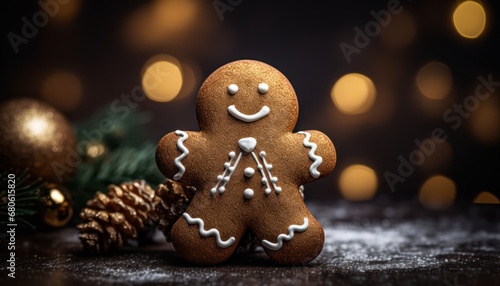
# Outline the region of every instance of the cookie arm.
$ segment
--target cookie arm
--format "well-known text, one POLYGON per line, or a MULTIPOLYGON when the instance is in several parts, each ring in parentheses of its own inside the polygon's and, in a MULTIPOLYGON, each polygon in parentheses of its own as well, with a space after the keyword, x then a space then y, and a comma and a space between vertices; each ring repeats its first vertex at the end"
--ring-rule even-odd
POLYGON ((336 151, 334 146, 330 139, 326 135, 319 131, 313 130, 308 130, 304 131, 300 131, 293 135, 298 136, 303 148, 300 154, 300 158, 299 162, 301 162, 299 170, 301 177, 305 175, 305 182, 309 182, 325 176, 332 172, 336 164, 336 151), (307 169, 307 174, 303 171, 307 169))
POLYGON ((184 183, 194 183, 190 167, 198 162, 196 149, 199 149, 200 141, 200 137, 199 132, 185 131, 177 130, 177 131, 169 133, 162 138, 159 143, 156 150, 156 162, 159 169, 165 177, 184 183))

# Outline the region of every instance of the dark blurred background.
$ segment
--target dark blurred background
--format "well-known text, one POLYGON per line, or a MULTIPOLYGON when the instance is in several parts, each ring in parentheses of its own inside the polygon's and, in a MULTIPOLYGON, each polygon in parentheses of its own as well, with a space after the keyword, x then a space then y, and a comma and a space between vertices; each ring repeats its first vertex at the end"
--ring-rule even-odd
POLYGON ((320 129, 332 139, 338 151, 338 163, 334 174, 320 181, 306 186, 306 199, 311 200, 331 200, 341 198, 354 201, 367 201, 377 198, 416 201, 431 209, 445 209, 454 203, 497 203, 500 195, 500 85, 500 81, 498 1, 310 1, 196 1, 192 0, 122 1, 43 0, 39 3, 51 3, 46 10, 36 1, 9 1, 9 8, 2 9, 4 30, 1 95, 2 100, 21 96, 41 99, 61 110, 72 123, 83 121, 100 109, 125 106, 122 95, 130 95, 135 87, 142 86, 149 98, 129 104, 132 109, 151 114, 151 121, 144 124, 151 140, 156 141, 174 129, 197 130, 195 107, 196 93, 204 79, 219 66, 238 59, 256 59, 274 66, 287 76, 297 92, 300 106, 299 120, 295 130, 320 129), (479 92, 488 99, 476 99, 476 87, 484 82, 478 77, 494 82, 479 92), (447 139, 430 139, 435 128, 441 128, 447 139), (26 21, 40 25, 24 36, 26 21), (45 24, 42 18, 34 19, 41 10, 51 12, 45 24), (464 105, 469 107, 462 114, 453 109, 455 104, 464 105), (426 143, 427 150, 420 150, 415 140, 426 143))

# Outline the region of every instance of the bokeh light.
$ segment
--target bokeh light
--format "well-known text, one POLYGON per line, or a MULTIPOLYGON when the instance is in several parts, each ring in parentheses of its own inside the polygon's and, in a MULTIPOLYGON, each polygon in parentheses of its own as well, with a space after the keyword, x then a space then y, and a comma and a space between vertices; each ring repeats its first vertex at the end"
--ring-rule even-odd
POLYGON ((62 194, 60 190, 53 188, 55 189, 51 189, 49 193, 51 198, 56 204, 60 204, 64 202, 66 200, 64 195, 62 194))
MULTIPOLYGON (((53 17, 54 23, 62 25, 69 24, 67 23, 74 20, 81 9, 82 3, 83 5, 82 0, 71 0, 69 1, 65 1, 65 3, 58 3, 57 1, 53 2, 55 7, 57 7, 53 17)), ((49 1, 46 2, 49 3, 49 1)))
POLYGON ((187 63, 183 62, 181 65, 182 75, 183 82, 181 90, 177 98, 185 98, 196 93, 196 89, 202 77, 200 67, 194 62, 187 63))
POLYGON ((335 83, 331 91, 331 97, 336 107, 344 114, 359 114, 364 113, 370 110, 375 102, 376 94, 376 89, 371 79, 359 73, 351 73, 343 76, 335 83))
POLYGON ((435 210, 440 210, 449 208, 453 203, 455 199, 456 195, 456 186, 454 182, 450 179, 444 176, 440 175, 435 175, 428 179, 424 183, 420 189, 419 195, 419 199, 422 205, 423 205, 427 208, 435 210))
POLYGON ((53 106, 63 111, 70 111, 76 108, 81 101, 83 92, 82 84, 78 76, 71 72, 67 71, 59 71, 49 75, 42 84, 42 88, 41 92, 42 98, 53 106))
POLYGON ((359 164, 355 164, 346 168, 341 172, 339 180, 339 188, 342 195, 345 199, 353 201, 362 201, 369 200, 373 198, 376 192, 378 183, 376 174, 374 170, 367 166, 359 164))
POLYGON ((44 118, 35 117, 30 120, 26 122, 26 129, 30 135, 35 136, 39 136, 43 135, 47 132, 47 128, 49 128, 49 124, 45 118, 44 118))
POLYGON ((105 146, 101 143, 89 143, 87 147, 86 152, 87 156, 91 157, 92 158, 96 158, 102 155, 106 150, 105 146))
POLYGON ((500 201, 496 196, 489 192, 484 191, 480 193, 479 193, 474 200, 474 203, 479 204, 500 204, 500 201))
POLYGON ((143 69, 142 78, 142 86, 147 96, 152 100, 160 102, 167 102, 173 100, 179 93, 182 87, 183 81, 181 67, 179 61, 172 57, 167 55, 161 55, 152 58, 146 62, 143 69))
MULTIPOLYGON (((423 163, 422 162, 421 168, 426 171, 430 172, 447 169, 451 165, 453 157, 453 148, 449 142, 443 142, 441 143, 435 143, 434 149, 429 156, 428 155, 423 163)), ((422 142, 430 142, 431 138, 423 139, 422 142)))
POLYGON ((450 93, 452 85, 452 77, 451 72, 447 65, 440 62, 431 62, 426 64, 421 68, 417 74, 416 79, 416 83, 418 88, 422 95, 432 99, 443 99, 450 93))
POLYGON ((465 1, 457 6, 453 14, 453 23, 458 33, 463 37, 472 39, 480 36, 484 30, 486 23, 486 15, 485 11, 483 7, 480 3, 473 1, 465 1))
POLYGON ((187 31, 194 27, 200 17, 198 17, 199 11, 199 3, 194 0, 157 0, 134 12, 126 23, 125 32, 129 42, 134 46, 145 47, 151 47, 160 46, 167 42, 175 43, 178 37, 188 34, 187 31))
POLYGON ((384 43, 388 46, 394 48, 402 48, 407 46, 413 42, 416 36, 417 30, 415 20, 412 14, 404 11, 399 14, 393 16, 390 25, 381 30, 381 38, 384 43))
POLYGON ((495 97, 492 96, 491 98, 485 101, 481 101, 477 110, 471 113, 470 122, 471 131, 476 138, 480 141, 486 144, 494 144, 500 141, 500 105, 495 97))
POLYGON ((195 22, 198 8, 196 1, 190 0, 159 0, 154 3, 153 12, 152 16, 156 26, 165 33, 170 34, 175 32, 179 32, 187 28, 191 24, 195 22))

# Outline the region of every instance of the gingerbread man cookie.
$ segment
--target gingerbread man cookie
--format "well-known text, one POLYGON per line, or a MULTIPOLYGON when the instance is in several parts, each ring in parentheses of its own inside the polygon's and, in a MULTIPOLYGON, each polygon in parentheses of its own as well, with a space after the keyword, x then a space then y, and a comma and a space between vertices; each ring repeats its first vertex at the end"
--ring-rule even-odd
POLYGON ((285 76, 269 65, 254 60, 241 60, 224 65, 211 74, 201 86, 197 99, 197 116, 200 128, 199 132, 177 130, 163 137, 157 148, 156 159, 159 168, 166 177, 194 186, 198 190, 186 212, 174 225, 171 236, 174 247, 182 257, 191 262, 207 265, 221 263, 230 257, 246 230, 253 232, 270 258, 277 262, 287 264, 304 264, 314 259, 322 250, 324 239, 322 227, 305 206, 299 191, 301 185, 327 175, 335 169, 336 153, 333 145, 327 136, 318 131, 311 130, 292 133, 298 117, 298 102, 293 88, 285 76))

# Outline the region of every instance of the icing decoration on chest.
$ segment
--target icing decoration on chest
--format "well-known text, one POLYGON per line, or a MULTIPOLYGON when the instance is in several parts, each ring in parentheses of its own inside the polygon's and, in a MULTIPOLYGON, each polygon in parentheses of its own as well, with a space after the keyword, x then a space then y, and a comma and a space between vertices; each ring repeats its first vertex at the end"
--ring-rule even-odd
POLYGON ((254 191, 252 189, 248 188, 249 189, 245 189, 243 195, 244 193, 244 197, 247 199, 251 199, 254 195, 254 191))
POLYGON ((240 160, 242 156, 242 153, 239 153, 235 163, 232 165, 233 160, 235 156, 235 152, 231 151, 230 153, 229 151, 229 162, 224 163, 224 170, 222 174, 217 176, 217 182, 215 186, 211 189, 211 194, 214 195, 218 190, 221 194, 225 192, 225 187, 226 185, 229 181, 240 160), (227 175, 225 174, 228 173, 227 175))
POLYGON ((252 168, 250 167, 246 167, 248 168, 245 168, 244 173, 245 177, 249 178, 253 176, 255 172, 256 171, 252 168))
POLYGON ((235 118, 244 122, 251 123, 259 120, 263 118, 269 114, 270 113, 270 109, 268 106, 264 106, 256 113, 249 115, 243 113, 238 110, 235 106, 236 105, 230 105, 229 107, 228 105, 228 110, 229 114, 235 118))
MULTIPOLYGON (((268 195, 272 192, 272 187, 278 195, 283 189, 276 184, 278 182, 278 178, 272 175, 271 170, 273 166, 266 161, 266 152, 262 151, 259 154, 261 161, 254 152, 257 143, 256 139, 252 137, 245 137, 238 140, 238 145, 243 152, 240 152, 234 164, 233 161, 236 155, 234 151, 229 152, 229 162, 224 163, 224 170, 222 174, 217 176, 217 180, 216 185, 210 189, 211 195, 215 195, 217 191, 221 194, 225 192, 227 183, 229 182, 234 171, 237 167, 243 153, 250 153, 256 164, 262 178, 261 183, 266 186, 265 190, 265 194, 268 195), (263 166, 261 163, 262 159, 263 166)), ((253 176, 255 172, 254 168, 248 167, 244 170, 245 177, 249 178, 253 176)), ((253 197, 253 189, 251 197, 253 197)), ((248 197, 244 194, 247 199, 248 197)))
POLYGON ((267 248, 273 250, 279 250, 283 245, 283 241, 290 241, 294 236, 295 232, 303 232, 307 230, 309 223, 307 218, 304 218, 304 223, 301 225, 290 225, 288 228, 288 234, 280 234, 277 239, 277 243, 273 243, 267 240, 262 240, 262 245, 267 248))
MULTIPOLYGON (((266 152, 262 151, 259 154, 262 159, 265 168, 272 184, 274 189, 275 189, 276 193, 280 193, 282 190, 282 188, 277 186, 276 184, 278 180, 278 178, 277 177, 273 177, 271 173, 272 165, 267 163, 266 158, 265 160, 266 152)), ((266 188, 266 194, 268 194, 270 193, 270 189, 269 192, 266 188)))
POLYGON ((183 153, 175 159, 174 162, 175 166, 180 170, 174 175, 173 180, 178 180, 182 177, 186 170, 184 166, 181 162, 189 153, 189 150, 184 146, 183 142, 185 142, 188 138, 188 134, 185 132, 180 130, 176 130, 174 134, 181 136, 177 141, 177 148, 183 153))
POLYGON ((317 178, 320 176, 320 172, 317 169, 320 165, 322 162, 322 157, 319 156, 315 154, 316 148, 317 150, 317 146, 316 144, 309 141, 311 136, 310 132, 300 131, 299 134, 304 134, 305 136, 303 143, 306 148, 310 148, 311 149, 308 154, 309 158, 314 161, 313 162, 309 169, 310 174, 315 178, 317 178))
POLYGON ((247 153, 252 152, 255 148, 257 143, 255 138, 251 137, 245 137, 247 138, 243 138, 238 141, 238 145, 241 149, 247 153))
POLYGON ((207 231, 204 228, 204 221, 200 218, 192 218, 186 211, 183 215, 183 216, 188 224, 192 225, 194 224, 198 224, 199 228, 198 230, 200 235, 203 237, 215 236, 217 245, 222 248, 226 248, 231 246, 235 241, 235 237, 230 237, 228 240, 224 241, 221 238, 220 232, 217 229, 213 228, 207 231))

